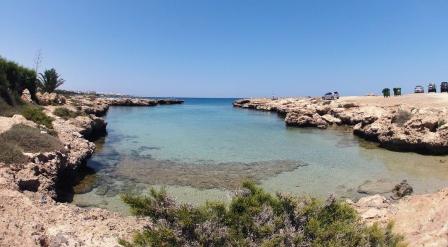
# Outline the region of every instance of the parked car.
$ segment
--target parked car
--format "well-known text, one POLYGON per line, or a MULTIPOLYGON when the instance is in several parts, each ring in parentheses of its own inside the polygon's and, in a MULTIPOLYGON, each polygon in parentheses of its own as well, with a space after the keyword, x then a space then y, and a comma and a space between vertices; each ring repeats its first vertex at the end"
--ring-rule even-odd
POLYGON ((334 96, 333 93, 329 92, 325 94, 322 98, 324 100, 334 100, 334 96))
POLYGON ((401 94, 401 88, 393 88, 394 96, 400 96, 401 94))
POLYGON ((338 92, 336 91, 332 93, 334 94, 333 95, 334 99, 339 99, 340 96, 338 92))
POLYGON ((436 87, 435 83, 429 83, 428 88, 428 93, 434 92, 435 94, 436 92, 436 87))
POLYGON ((415 87, 414 92, 415 93, 424 93, 424 88, 421 86, 419 85, 415 87))
POLYGON ((440 91, 441 93, 446 92, 448 92, 448 82, 441 82, 440 91))

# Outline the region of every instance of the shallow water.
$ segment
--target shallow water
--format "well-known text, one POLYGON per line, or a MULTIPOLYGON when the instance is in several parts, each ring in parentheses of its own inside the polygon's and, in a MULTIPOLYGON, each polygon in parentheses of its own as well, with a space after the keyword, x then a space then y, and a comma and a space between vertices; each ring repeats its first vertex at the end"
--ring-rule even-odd
POLYGON ((378 148, 375 143, 370 143, 353 136, 350 129, 341 127, 324 130, 291 128, 285 127, 283 120, 274 113, 249 110, 231 107, 232 99, 186 99, 185 104, 153 107, 112 107, 107 115, 108 135, 105 139, 97 143, 98 149, 87 165, 97 173, 90 175, 75 189, 83 194, 76 194, 73 203, 84 206, 98 206, 120 211, 125 209, 117 196, 121 193, 130 192, 141 193, 151 186, 165 186, 170 193, 182 201, 197 203, 212 199, 228 200, 233 195, 230 191, 247 178, 258 181, 267 191, 286 191, 299 194, 307 193, 319 197, 324 197, 331 193, 341 197, 355 198, 361 196, 356 191, 358 186, 369 180, 373 181, 380 180, 390 183, 397 183, 406 178, 416 193, 431 192, 448 185, 448 158, 444 156, 424 156, 419 154, 394 152, 378 148))

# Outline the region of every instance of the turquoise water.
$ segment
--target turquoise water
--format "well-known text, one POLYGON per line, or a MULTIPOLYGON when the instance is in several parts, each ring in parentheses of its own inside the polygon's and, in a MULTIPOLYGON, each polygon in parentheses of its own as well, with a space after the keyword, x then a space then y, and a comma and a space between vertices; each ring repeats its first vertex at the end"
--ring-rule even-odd
POLYGON ((231 104, 234 99, 186 99, 185 104, 153 107, 112 107, 107 116, 108 128, 108 136, 98 144, 98 150, 87 165, 97 173, 90 175, 85 179, 93 189, 81 194, 75 195, 74 202, 80 205, 97 206, 115 209, 122 207, 117 195, 124 192, 132 191, 137 193, 144 192, 149 186, 164 186, 179 200, 196 203, 211 199, 229 199, 233 188, 237 187, 238 182, 247 177, 257 181, 269 191, 287 191, 299 194, 305 193, 320 197, 333 193, 339 196, 355 198, 360 196, 356 191, 358 186, 368 180, 374 181, 379 180, 396 183, 406 178, 418 193, 431 192, 448 184, 448 159, 444 156, 424 156, 419 154, 391 152, 377 147, 352 135, 351 130, 340 127, 325 130, 290 128, 286 127, 283 120, 275 113, 233 108, 231 104))

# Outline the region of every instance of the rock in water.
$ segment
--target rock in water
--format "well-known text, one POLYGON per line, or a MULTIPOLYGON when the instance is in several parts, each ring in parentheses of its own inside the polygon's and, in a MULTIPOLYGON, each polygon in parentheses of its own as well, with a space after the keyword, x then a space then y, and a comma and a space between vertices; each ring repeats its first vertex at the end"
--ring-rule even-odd
POLYGON ((392 191, 394 187, 394 183, 390 181, 381 179, 374 181, 367 180, 362 184, 359 186, 357 191, 358 193, 371 195, 378 194, 383 194, 392 192, 392 191))
POLYGON ((411 194, 413 193, 413 188, 407 182, 407 180, 403 180, 402 182, 396 185, 395 186, 392 192, 393 192, 393 194, 392 198, 394 199, 398 199, 411 194))

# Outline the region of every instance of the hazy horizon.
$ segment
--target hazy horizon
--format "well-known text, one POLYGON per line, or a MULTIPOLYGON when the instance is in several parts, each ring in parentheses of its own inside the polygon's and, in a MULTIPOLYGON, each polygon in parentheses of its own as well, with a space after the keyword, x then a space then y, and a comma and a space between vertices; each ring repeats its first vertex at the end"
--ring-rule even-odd
POLYGON ((151 97, 217 97, 224 98, 287 96, 318 96, 329 91, 338 91, 343 95, 364 95, 370 92, 379 94, 384 87, 401 87, 404 93, 411 92, 415 85, 426 86, 430 82, 448 81, 447 68, 448 47, 445 43, 448 37, 446 13, 448 9, 448 1, 387 1, 383 0, 377 1, 213 1, 199 0, 183 1, 135 1, 129 2, 104 0, 67 2, 52 0, 35 1, 15 0, 0 1, 0 27, 2 34, 0 41, 0 56, 32 68, 36 54, 41 49, 43 58, 40 70, 54 67, 66 81, 63 89, 117 93, 151 97))

